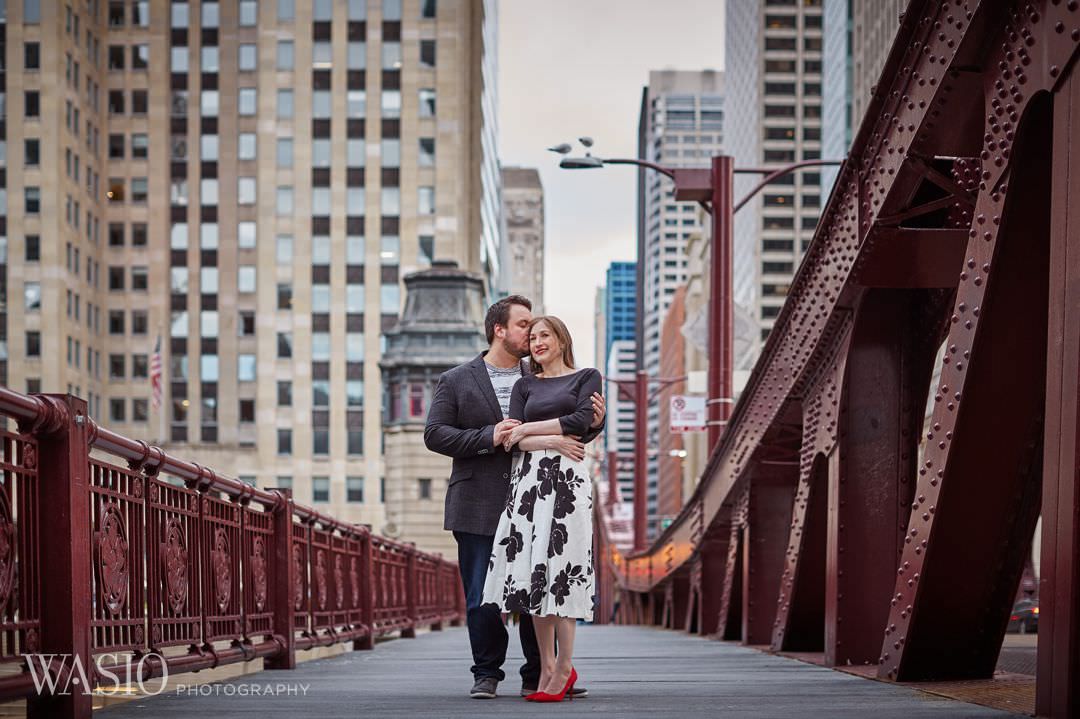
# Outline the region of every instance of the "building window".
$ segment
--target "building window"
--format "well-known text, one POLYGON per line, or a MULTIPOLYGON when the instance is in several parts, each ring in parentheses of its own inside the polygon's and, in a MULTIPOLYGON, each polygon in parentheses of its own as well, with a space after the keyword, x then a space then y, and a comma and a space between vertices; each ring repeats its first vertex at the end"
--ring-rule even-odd
POLYGON ((25 250, 25 262, 36 262, 40 261, 40 235, 32 234, 34 235, 26 235, 24 240, 25 250))
POLYGON ((435 188, 432 186, 422 186, 418 188, 419 192, 418 197, 418 214, 423 215, 428 215, 435 214, 435 188))
POLYGON ((293 41, 278 41, 277 47, 276 60, 276 68, 280 71, 290 71, 294 69, 295 55, 293 41))
POLYGON ((291 333, 285 332, 277 332, 277 357, 280 359, 287 359, 292 357, 292 337, 291 333))
POLYGON ((418 239, 419 247, 418 259, 423 264, 430 265, 434 258, 434 250, 435 238, 431 235, 420 235, 418 239))
POLYGON ((362 503, 364 500, 364 481, 362 477, 351 476, 346 478, 346 502, 362 503))
POLYGON ((400 118, 401 112, 401 93, 397 90, 382 90, 382 117, 391 119, 396 118, 400 118))
POLYGON ((40 0, 23 0, 23 20, 25 24, 36 24, 40 23, 41 11, 40 0))
POLYGON ((39 214, 41 209, 40 188, 34 186, 24 187, 24 210, 26 215, 35 215, 39 214))
POLYGON ((257 46, 252 43, 243 43, 238 46, 238 69, 241 71, 255 71, 257 68, 257 46))
POLYGON ((279 216, 287 216, 292 215, 294 210, 293 195, 293 188, 290 186, 278 186, 276 193, 276 214, 279 216))
POLYGON ((181 74, 189 72, 189 48, 186 46, 173 46, 170 50, 170 68, 172 73, 179 73, 181 74))
POLYGON ((110 399, 110 422, 125 422, 125 399, 110 399))
POLYGON ((347 0, 348 12, 348 19, 354 21, 358 21, 366 19, 367 0, 347 0))
POLYGON ((252 354, 238 354, 238 366, 237 375, 238 381, 255 381, 257 377, 257 368, 256 355, 252 354))
POLYGON ((331 68, 333 58, 331 42, 327 41, 314 41, 312 48, 312 65, 315 70, 331 68))
POLYGON ((25 352, 27 357, 40 357, 41 353, 41 335, 39 331, 27 331, 25 334, 26 348, 25 352))
POLYGON ((123 70, 125 66, 125 46, 121 45, 110 45, 107 54, 109 70, 123 70))
POLYGON ((147 399, 138 398, 132 400, 132 422, 147 422, 149 418, 149 408, 147 399))
POLYGON ((131 198, 133 203, 146 203, 148 195, 148 179, 145 177, 137 177, 131 179, 131 198))
POLYGON ((380 239, 380 263, 383 265, 395 265, 400 263, 400 240, 399 236, 393 235, 382 235, 380 239))
POLYGON ((215 178, 204 178, 200 180, 200 203, 204 206, 213 206, 218 204, 218 180, 215 178))
POLYGON ((383 0, 383 17, 384 21, 400 21, 402 18, 402 4, 401 0, 383 0))
POLYGON ((292 306, 292 287, 291 283, 278 283, 277 288, 277 308, 280 310, 291 310, 292 306))
POLYGON ((254 293, 256 290, 256 267, 252 265, 242 265, 238 267, 238 292, 243 293, 254 293))
POLYGON ((108 94, 108 109, 110 114, 122 114, 125 112, 124 105, 124 94, 122 90, 110 90, 108 94))
POLYGON ((289 455, 292 451, 292 433, 291 429, 285 429, 279 428, 277 431, 277 455, 289 455))
POLYGON ((361 70, 366 69, 366 53, 367 51, 366 42, 360 41, 354 41, 347 44, 347 69, 354 70, 361 70))
POLYGON ((255 160, 257 155, 257 139, 255 133, 240 133, 238 137, 238 159, 243 160, 255 160))
POLYGON ((37 167, 41 162, 41 140, 37 139, 27 139, 23 141, 23 163, 28 167, 37 167))
POLYGON ((398 284, 395 283, 391 284, 385 284, 381 285, 381 295, 380 309, 383 314, 398 314, 400 310, 400 288, 398 284))
POLYGON ((400 215, 400 188, 396 187, 383 187, 381 190, 381 212, 383 216, 396 216, 400 215))
POLYGON ((421 166, 434 166, 435 162, 435 139, 422 137, 419 140, 419 157, 418 164, 421 166))
POLYGON ((240 315, 238 329, 240 337, 250 337, 255 336, 256 332, 255 313, 253 311, 241 310, 240 315))
POLYGON ((146 354, 140 354, 132 354, 132 378, 140 379, 144 379, 148 377, 148 358, 146 354))
POLYGON ((257 111, 257 90, 254 88, 240 88, 238 95, 238 116, 254 116, 257 111))
POLYGON ((217 117, 219 109, 219 92, 216 90, 202 90, 201 95, 200 113, 204 117, 217 117))
POLYGON ((280 168, 293 168, 293 138, 278 138, 277 143, 277 166, 280 168))
POLYGON ((329 477, 312 477, 312 496, 313 502, 317 502, 324 503, 329 501, 329 477))
POLYGON ((436 67, 436 40, 420 40, 420 63, 422 67, 431 68, 436 67))
MULTIPOLYGON (((131 139, 131 156, 135 159, 146 159, 148 156, 148 150, 149 144, 148 139, 148 135, 144 133, 133 133, 131 139)), ((135 181, 133 181, 133 195, 134 193, 135 181)))
POLYGON ((290 22, 294 20, 295 16, 295 0, 277 0, 277 18, 278 22, 290 22))
POLYGON ((187 28, 189 25, 189 8, 187 2, 173 2, 171 6, 171 26, 174 28, 187 28))
POLYGON ((40 116, 40 94, 36 91, 26 91, 24 94, 24 114, 26 118, 36 118, 40 116))
POLYGON ((148 44, 138 44, 132 46, 132 70, 146 70, 148 67, 150 54, 148 44))
POLYGON ((241 0, 239 3, 239 14, 238 25, 241 27, 253 27, 257 25, 257 9, 258 5, 257 0, 241 0))
POLYGON ((285 407, 292 406, 292 381, 277 381, 277 402, 278 406, 285 407))
POLYGON ((257 199, 256 182, 255 177, 238 177, 238 196, 237 200, 239 205, 254 205, 257 199))
POLYGON ((126 357, 122 354, 109 354, 109 375, 110 379, 123 379, 126 375, 126 357))
POLYGON ((131 287, 133 291, 146 291, 148 288, 148 271, 146 266, 135 266, 131 268, 131 276, 132 282, 131 287))
POLYGON ((279 89, 277 95, 277 117, 280 119, 292 119, 294 111, 294 97, 293 90, 289 89, 279 89))
POLYGON ((347 117, 352 118, 363 118, 366 114, 366 90, 348 90, 346 98, 346 107, 347 117))
POLYGON ((431 500, 432 481, 430 478, 418 478, 418 495, 420 500, 431 500))
POLYGON ((419 89, 419 101, 420 105, 419 112, 419 117, 434 117, 436 113, 436 91, 432 88, 419 89))

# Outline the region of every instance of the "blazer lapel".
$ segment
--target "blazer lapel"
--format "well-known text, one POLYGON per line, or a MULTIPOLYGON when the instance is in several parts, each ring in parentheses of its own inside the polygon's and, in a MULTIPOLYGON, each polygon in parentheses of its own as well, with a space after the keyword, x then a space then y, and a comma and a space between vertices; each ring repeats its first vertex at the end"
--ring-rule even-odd
POLYGON ((494 391, 494 389, 483 358, 483 353, 472 363, 473 376, 477 383, 482 393, 487 400, 490 407, 500 422, 503 419, 502 410, 494 391))

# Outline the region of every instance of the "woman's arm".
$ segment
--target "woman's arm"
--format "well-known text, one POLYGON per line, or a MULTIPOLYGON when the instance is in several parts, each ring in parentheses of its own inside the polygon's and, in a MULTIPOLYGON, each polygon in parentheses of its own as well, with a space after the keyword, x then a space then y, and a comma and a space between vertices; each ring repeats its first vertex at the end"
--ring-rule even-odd
POLYGON ((592 398, 593 393, 602 394, 602 386, 601 375, 597 370, 590 368, 581 370, 585 375, 583 380, 578 389, 577 406, 574 412, 558 418, 562 434, 582 436, 588 433, 594 418, 592 398))
POLYGON ((522 451, 554 450, 576 461, 581 461, 584 457, 584 445, 579 438, 566 435, 552 434, 532 435, 524 438, 517 444, 516 449, 522 451))

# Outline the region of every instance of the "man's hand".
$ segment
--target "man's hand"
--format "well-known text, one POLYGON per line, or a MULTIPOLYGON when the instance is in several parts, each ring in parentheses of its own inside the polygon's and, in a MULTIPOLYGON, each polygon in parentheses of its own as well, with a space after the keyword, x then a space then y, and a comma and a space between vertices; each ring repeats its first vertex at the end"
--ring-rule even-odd
POLYGON ((496 447, 505 443, 507 437, 513 428, 521 424, 520 420, 512 419, 505 419, 494 426, 493 442, 496 447))
POLYGON ((552 435, 552 445, 550 448, 562 454, 575 461, 582 461, 585 455, 585 446, 581 441, 581 437, 570 435, 552 435))
POLYGON ((520 423, 510 429, 504 437, 503 444, 505 450, 509 452, 513 446, 522 440, 526 435, 520 423))
POLYGON ((600 427, 604 419, 606 410, 604 399, 601 394, 594 392, 591 397, 593 408, 594 418, 591 427, 596 428, 600 427))

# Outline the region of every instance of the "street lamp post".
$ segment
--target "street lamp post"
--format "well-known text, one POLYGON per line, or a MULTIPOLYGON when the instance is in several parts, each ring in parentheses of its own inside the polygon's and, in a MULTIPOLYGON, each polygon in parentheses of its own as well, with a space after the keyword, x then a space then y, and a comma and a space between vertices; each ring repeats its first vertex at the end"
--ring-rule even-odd
MULTIPOLYGON (((644 370, 638 370, 633 381, 604 378, 617 386, 622 395, 634 402, 634 477, 633 518, 634 550, 639 551, 647 548, 647 510, 646 506, 648 442, 647 433, 647 409, 652 399, 649 394, 649 383, 657 383, 657 394, 670 384, 685 381, 685 376, 666 378, 650 378, 644 370)), ((609 481, 614 489, 615 476, 611 469, 614 464, 612 460, 615 453, 611 452, 609 456, 609 481)))
MULTIPOLYGON (((711 216, 712 231, 710 271, 709 324, 707 391, 708 445, 710 453, 716 448, 730 415, 733 404, 733 319, 732 258, 734 213, 743 207, 762 189, 782 176, 807 168, 841 164, 843 160, 806 160, 783 166, 734 168, 734 158, 728 155, 713 156, 710 168, 686 168, 668 167, 637 158, 601 158, 591 154, 592 138, 584 137, 579 139, 587 151, 584 157, 568 157, 572 147, 565 143, 548 149, 565 156, 559 163, 563 169, 594 169, 609 165, 631 165, 661 173, 674 181, 674 200, 698 202, 711 216), (736 203, 733 195, 735 174, 755 174, 763 176, 761 181, 736 203)), ((644 544, 638 547, 639 537, 644 541, 645 509, 645 409, 641 401, 648 389, 636 389, 635 427, 636 453, 634 510, 635 549, 644 549, 644 544)), ((642 370, 638 372, 638 386, 647 381, 642 370)))

